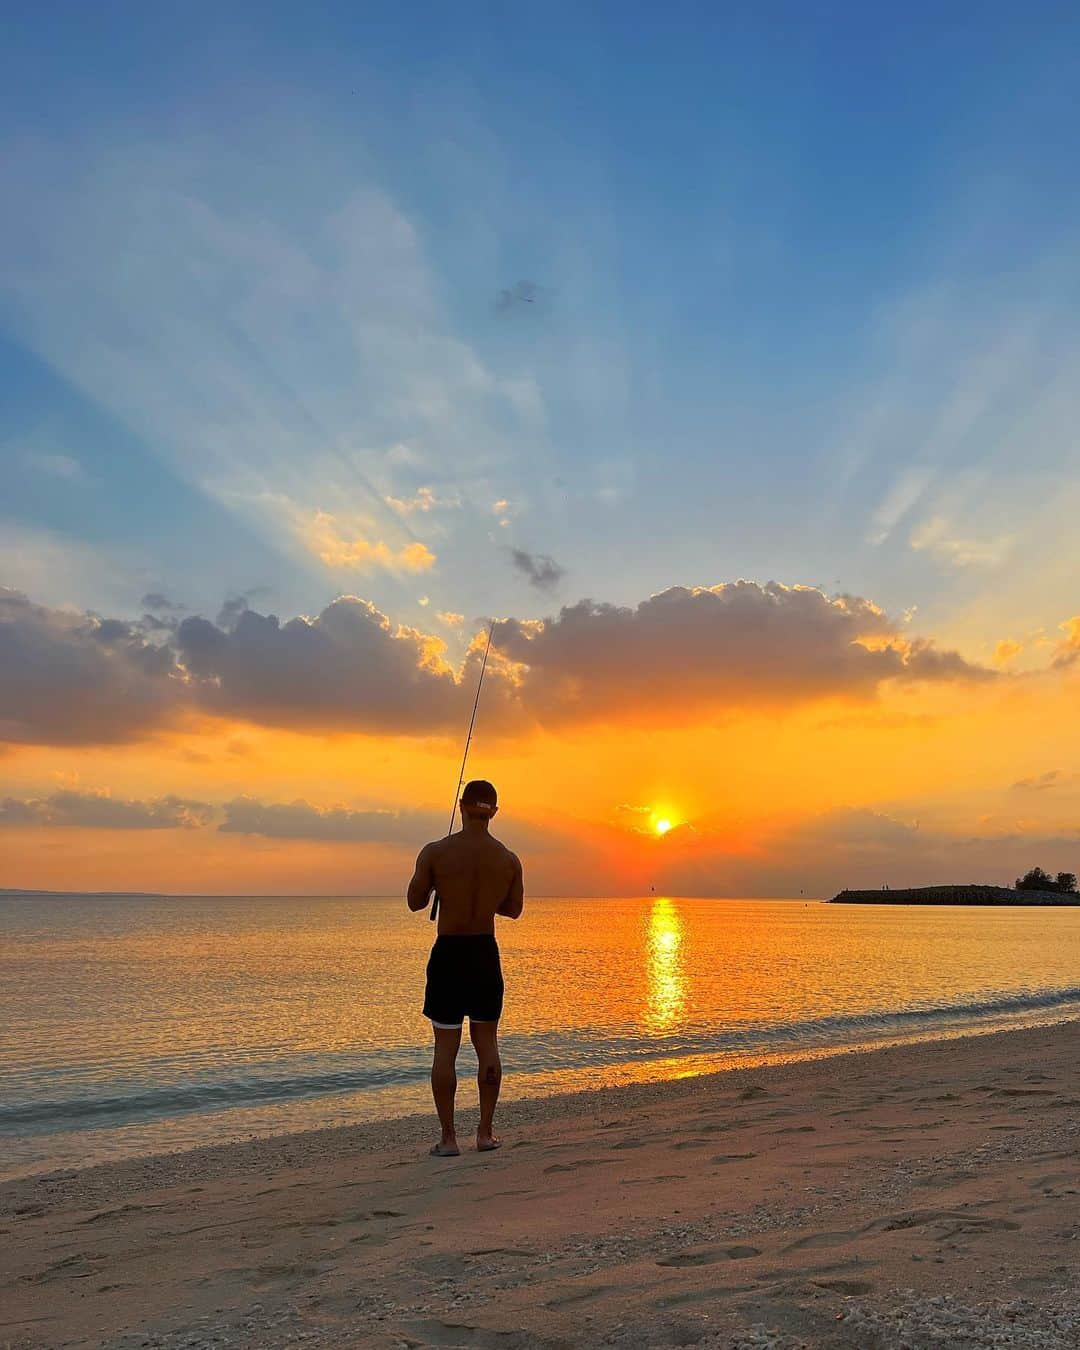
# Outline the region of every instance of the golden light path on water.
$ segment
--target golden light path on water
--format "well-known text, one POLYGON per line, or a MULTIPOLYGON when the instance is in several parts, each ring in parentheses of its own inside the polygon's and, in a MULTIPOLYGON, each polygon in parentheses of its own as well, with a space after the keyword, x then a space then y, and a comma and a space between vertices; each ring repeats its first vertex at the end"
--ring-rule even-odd
POLYGON ((648 963, 648 999, 643 1018, 644 1025, 652 1032, 663 1032, 678 1024, 683 1015, 686 994, 681 952, 683 937, 683 924, 677 908, 669 897, 656 897, 648 913, 645 949, 648 963))

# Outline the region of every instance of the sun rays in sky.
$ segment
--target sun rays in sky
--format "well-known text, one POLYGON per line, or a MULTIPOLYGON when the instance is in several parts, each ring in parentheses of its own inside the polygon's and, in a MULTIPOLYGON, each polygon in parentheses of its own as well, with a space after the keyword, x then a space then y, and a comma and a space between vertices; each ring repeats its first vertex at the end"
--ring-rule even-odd
POLYGON ((471 765, 499 785, 504 835, 526 856, 531 887, 556 892, 795 895, 859 885, 1010 878, 1031 865, 1080 871, 1078 506, 1075 430, 1080 415, 1080 323, 1068 298, 1080 283, 1080 190, 1070 166, 1078 26, 1044 45, 988 12, 975 33, 888 25, 860 6, 826 28, 790 5, 791 25, 711 16, 694 37, 659 15, 576 14, 552 47, 548 19, 519 15, 513 36, 465 15, 431 16, 431 57, 419 58, 406 15, 382 9, 377 52, 344 6, 306 17, 238 7, 226 26, 192 17, 183 43, 148 15, 95 34, 16 24, 9 43, 0 228, 0 740, 3 885, 339 893, 396 891, 417 844, 443 830, 489 618, 497 619, 471 765))

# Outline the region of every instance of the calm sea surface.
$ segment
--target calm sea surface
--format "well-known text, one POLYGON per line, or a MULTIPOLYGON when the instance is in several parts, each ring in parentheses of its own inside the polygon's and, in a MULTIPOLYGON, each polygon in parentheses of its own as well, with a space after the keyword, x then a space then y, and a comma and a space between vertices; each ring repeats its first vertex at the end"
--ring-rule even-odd
MULTIPOLYGON (((117 898, 0 898, 0 1176, 264 1134, 390 1116, 427 1107, 428 1030, 419 1010, 431 926, 395 898, 117 898)), ((850 907, 801 902, 631 898, 531 900, 521 921, 499 929, 508 993, 502 1033, 507 1097, 698 1073, 736 1063, 809 1056, 831 1049, 1080 1017, 1080 910, 850 907)), ((466 1104, 476 1091, 461 1073, 466 1104)))

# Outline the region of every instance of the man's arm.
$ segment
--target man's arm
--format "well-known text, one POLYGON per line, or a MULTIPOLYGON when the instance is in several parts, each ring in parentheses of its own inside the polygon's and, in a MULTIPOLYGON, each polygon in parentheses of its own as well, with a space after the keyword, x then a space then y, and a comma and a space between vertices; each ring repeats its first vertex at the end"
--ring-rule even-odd
POLYGON ((524 898, 523 885, 523 869, 519 858, 512 854, 514 869, 514 874, 505 898, 498 907, 496 911, 498 915, 512 919, 517 919, 523 911, 524 898))
POLYGON ((414 874, 407 888, 407 901, 409 909, 415 912, 426 908, 434 885, 432 866, 432 855, 433 845, 427 844, 420 852, 417 858, 414 874))

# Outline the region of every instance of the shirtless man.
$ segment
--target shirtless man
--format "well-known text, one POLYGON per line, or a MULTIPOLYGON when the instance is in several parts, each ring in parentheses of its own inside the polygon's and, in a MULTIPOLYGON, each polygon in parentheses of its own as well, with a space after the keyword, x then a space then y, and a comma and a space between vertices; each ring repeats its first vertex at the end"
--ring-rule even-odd
POLYGON ((438 934, 429 959, 423 1013, 432 1023, 435 1039, 431 1083, 442 1136, 430 1151, 435 1156, 456 1156, 460 1153, 455 1134, 456 1061, 465 1016, 469 1018, 471 1039, 477 1054, 480 1113, 476 1147, 481 1152, 498 1148, 501 1142, 493 1133, 493 1117, 502 1081, 496 1030, 503 1006, 503 981, 495 932, 495 916, 517 919, 523 911, 523 873, 519 858, 489 834, 489 823, 498 811, 496 789, 486 780, 468 782, 460 800, 462 830, 422 848, 406 897, 411 912, 425 909, 433 890, 439 901, 438 934))

